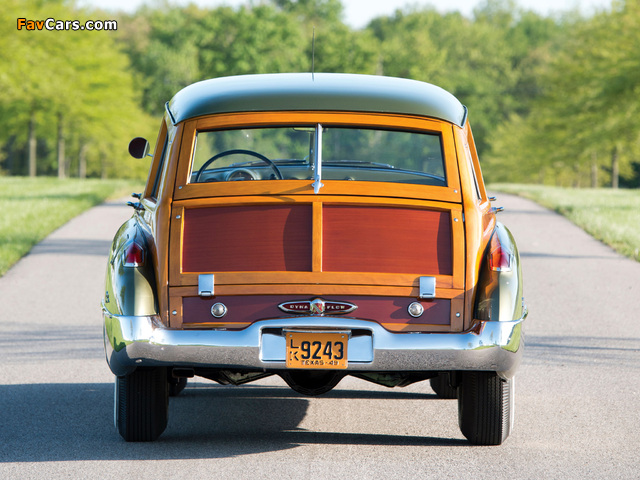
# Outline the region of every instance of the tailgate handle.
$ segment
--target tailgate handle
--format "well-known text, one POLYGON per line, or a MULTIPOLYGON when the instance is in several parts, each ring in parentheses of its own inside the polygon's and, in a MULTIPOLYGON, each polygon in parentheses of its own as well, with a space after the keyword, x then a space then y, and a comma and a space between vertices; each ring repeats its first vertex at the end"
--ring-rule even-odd
POLYGON ((436 288, 436 281, 435 277, 429 276, 423 276, 419 278, 419 298, 429 299, 431 298, 435 298, 436 288))
POLYGON ((214 296, 214 274, 200 274, 198 277, 198 295, 202 297, 209 297, 214 296))

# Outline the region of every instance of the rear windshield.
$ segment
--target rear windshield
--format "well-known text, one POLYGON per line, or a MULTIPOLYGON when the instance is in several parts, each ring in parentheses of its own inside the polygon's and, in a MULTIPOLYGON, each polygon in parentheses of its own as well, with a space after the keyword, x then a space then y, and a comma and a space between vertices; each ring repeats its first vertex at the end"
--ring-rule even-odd
POLYGON ((197 133, 190 178, 191 183, 229 181, 296 179, 300 180, 313 179, 344 181, 371 181, 446 186, 444 163, 440 134, 409 131, 336 127, 328 125, 312 125, 207 131, 201 131, 197 133))

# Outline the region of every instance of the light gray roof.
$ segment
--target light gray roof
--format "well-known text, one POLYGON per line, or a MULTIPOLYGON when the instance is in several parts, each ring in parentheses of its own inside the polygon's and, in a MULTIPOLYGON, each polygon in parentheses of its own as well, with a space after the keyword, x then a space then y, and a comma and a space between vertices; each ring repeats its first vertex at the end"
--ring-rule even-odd
POLYGON ((466 109, 453 95, 439 87, 427 83, 407 79, 368 75, 321 73, 285 73, 223 77, 202 81, 186 87, 177 93, 167 106, 174 123, 199 116, 222 113, 264 111, 341 111, 395 113, 417 115, 441 119, 463 127, 466 117, 466 109))

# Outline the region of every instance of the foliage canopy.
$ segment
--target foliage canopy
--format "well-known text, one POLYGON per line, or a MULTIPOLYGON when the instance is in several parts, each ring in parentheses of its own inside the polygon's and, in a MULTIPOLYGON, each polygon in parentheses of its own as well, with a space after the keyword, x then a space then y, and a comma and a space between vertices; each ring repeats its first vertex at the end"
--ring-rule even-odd
POLYGON ((390 16, 374 18, 366 28, 354 29, 342 22, 343 6, 340 0, 268 0, 237 7, 202 8, 192 5, 179 7, 162 0, 129 14, 80 9, 71 0, 7 0, 0 14, 4 26, 16 25, 16 19, 72 18, 80 20, 117 19, 118 31, 29 31, 10 28, 0 41, 0 173, 24 175, 30 172, 42 175, 110 177, 143 177, 147 166, 127 159, 126 145, 130 137, 141 135, 152 139, 165 103, 182 87, 205 78, 240 74, 301 71, 367 73, 412 78, 443 86, 467 105, 487 177, 494 181, 521 181, 579 185, 612 183, 638 187, 640 183, 640 54, 640 2, 614 0, 611 8, 583 18, 577 11, 548 17, 518 8, 514 0, 484 0, 469 18, 459 13, 442 13, 430 8, 405 7, 390 16))

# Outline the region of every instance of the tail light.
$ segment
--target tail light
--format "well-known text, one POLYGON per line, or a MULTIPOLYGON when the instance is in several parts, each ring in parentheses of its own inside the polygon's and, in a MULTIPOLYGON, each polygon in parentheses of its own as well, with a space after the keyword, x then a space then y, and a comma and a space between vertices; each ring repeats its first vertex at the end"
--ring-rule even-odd
POLYGON ((144 248, 143 250, 142 246, 135 242, 130 242, 125 248, 123 253, 124 267, 139 267, 144 265, 145 257, 144 248))
POLYGON ((498 235, 494 233, 491 239, 490 244, 489 257, 488 255, 489 266, 492 271, 511 271, 512 256, 511 252, 503 248, 499 240, 498 235))

